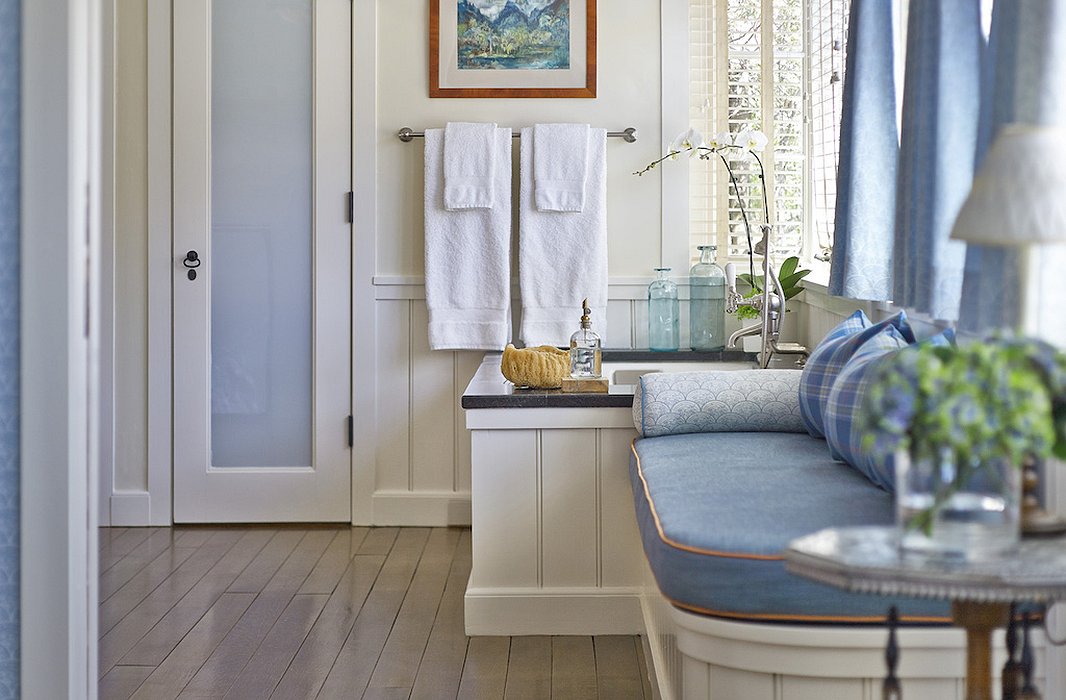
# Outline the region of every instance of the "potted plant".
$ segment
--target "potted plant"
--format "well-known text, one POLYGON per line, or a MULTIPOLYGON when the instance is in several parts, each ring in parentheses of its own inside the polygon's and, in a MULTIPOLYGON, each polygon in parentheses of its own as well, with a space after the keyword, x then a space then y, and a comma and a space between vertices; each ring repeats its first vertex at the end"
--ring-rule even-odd
POLYGON ((881 366, 868 391, 860 418, 864 449, 880 456, 895 456, 897 514, 903 550, 941 557, 974 560, 992 558, 1012 549, 1019 541, 1020 468, 1027 459, 1066 458, 1066 355, 1045 342, 999 336, 989 341, 947 346, 920 344, 903 349, 881 366))

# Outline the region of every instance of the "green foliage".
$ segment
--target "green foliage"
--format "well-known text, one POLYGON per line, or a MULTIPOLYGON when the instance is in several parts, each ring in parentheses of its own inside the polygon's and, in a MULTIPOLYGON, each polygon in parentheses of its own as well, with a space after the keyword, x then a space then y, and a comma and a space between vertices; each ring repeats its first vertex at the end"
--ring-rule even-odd
MULTIPOLYGON (((778 277, 786 301, 792 299, 805 289, 798 283, 813 271, 806 269, 799 269, 799 257, 791 256, 782 263, 778 273, 778 277)), ((752 298, 762 293, 765 280, 764 274, 753 277, 748 273, 737 275, 738 280, 744 284, 748 285, 749 289, 743 296, 745 299, 752 298)), ((739 306, 736 312, 737 318, 742 320, 759 318, 759 312, 749 306, 739 306)))
POLYGON ((863 448, 881 454, 901 449, 909 451, 913 459, 943 460, 947 454, 961 467, 959 479, 969 478, 970 470, 1003 459, 1019 466, 1026 457, 1066 456, 1066 354, 1041 341, 1000 336, 985 342, 970 343, 962 347, 921 344, 903 349, 884 365, 869 389, 860 419, 864 437, 863 448))

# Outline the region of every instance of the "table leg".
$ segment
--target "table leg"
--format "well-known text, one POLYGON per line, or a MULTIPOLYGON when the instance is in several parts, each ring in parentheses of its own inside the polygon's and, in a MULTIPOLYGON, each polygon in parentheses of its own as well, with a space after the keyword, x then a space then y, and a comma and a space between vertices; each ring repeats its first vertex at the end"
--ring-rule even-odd
POLYGON ((952 615, 954 624, 965 629, 967 633, 967 651, 966 700, 993 700, 991 677, 991 637, 993 630, 1006 624, 1009 614, 1009 605, 999 603, 981 603, 965 601, 958 601, 952 603, 952 615))

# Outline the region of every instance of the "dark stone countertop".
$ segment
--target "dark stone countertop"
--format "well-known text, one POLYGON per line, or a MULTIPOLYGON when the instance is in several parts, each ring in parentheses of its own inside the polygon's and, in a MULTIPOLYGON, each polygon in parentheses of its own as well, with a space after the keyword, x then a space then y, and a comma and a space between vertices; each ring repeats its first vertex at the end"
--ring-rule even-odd
MULTIPOLYGON (((503 377, 499 370, 501 353, 488 353, 464 392, 460 403, 463 409, 512 408, 631 408, 635 386, 629 384, 610 384, 608 393, 565 393, 560 390, 524 389, 517 388, 503 377)), ((623 350, 603 350, 602 361, 607 363, 732 362, 754 361, 754 355, 740 351, 726 351, 704 352, 686 350, 666 352, 627 349, 623 350)))

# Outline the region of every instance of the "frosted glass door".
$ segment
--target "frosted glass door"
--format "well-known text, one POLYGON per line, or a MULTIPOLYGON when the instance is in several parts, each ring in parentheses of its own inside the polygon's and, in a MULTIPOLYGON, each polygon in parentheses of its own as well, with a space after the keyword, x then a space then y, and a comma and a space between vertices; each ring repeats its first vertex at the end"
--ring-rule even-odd
POLYGON ((211 464, 216 467, 307 466, 311 464, 312 359, 311 355, 312 147, 312 0, 213 0, 211 50, 211 246, 213 265, 211 280, 211 464))
POLYGON ((184 0, 174 3, 174 387, 175 521, 182 522, 318 521, 350 520, 350 452, 347 429, 350 400, 350 227, 344 206, 350 182, 351 96, 350 0, 184 0))

